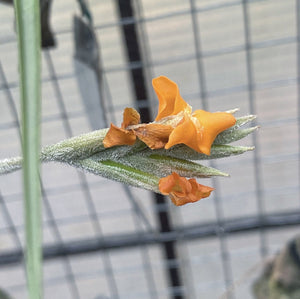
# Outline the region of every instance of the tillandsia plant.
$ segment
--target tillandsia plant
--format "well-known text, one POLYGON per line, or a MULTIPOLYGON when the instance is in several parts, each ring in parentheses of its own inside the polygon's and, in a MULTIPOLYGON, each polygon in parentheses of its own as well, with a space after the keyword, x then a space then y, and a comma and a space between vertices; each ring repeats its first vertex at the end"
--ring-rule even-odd
MULTIPOLYGON (((96 131, 68 139, 42 149, 40 158, 42 162, 55 161, 65 163, 92 173, 133 186, 146 189, 169 196, 174 204, 178 206, 197 201, 210 195, 214 188, 199 184, 195 178, 205 178, 213 176, 227 176, 229 175, 213 168, 204 166, 195 161, 221 158, 240 154, 254 149, 254 147, 234 146, 229 144, 245 137, 258 127, 240 128, 256 118, 252 115, 237 118, 233 116, 237 109, 225 112, 216 112, 212 113, 202 110, 197 110, 193 112, 191 106, 186 103, 180 94, 177 84, 166 77, 161 76, 152 80, 154 90, 158 96, 159 104, 158 113, 154 122, 148 123, 140 123, 140 115, 134 108, 125 108, 121 127, 111 124, 110 128, 96 131)), ((16 157, 0 161, 0 175, 22 168, 22 157, 16 157)))

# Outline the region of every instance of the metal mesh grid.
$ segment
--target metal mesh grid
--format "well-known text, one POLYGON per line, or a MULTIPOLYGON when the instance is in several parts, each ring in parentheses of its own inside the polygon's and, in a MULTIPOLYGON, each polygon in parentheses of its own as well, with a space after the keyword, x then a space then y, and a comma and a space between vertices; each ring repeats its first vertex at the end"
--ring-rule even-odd
MULTIPOLYGON (((299 1, 166 1, 134 1, 135 17, 120 20, 116 2, 90 1, 91 10, 94 16, 95 30, 100 44, 105 82, 104 89, 108 121, 120 122, 123 107, 136 105, 129 70, 142 66, 146 76, 151 99, 151 109, 155 112, 157 103, 150 84, 152 77, 163 74, 178 82, 182 95, 195 109, 224 110, 240 107, 240 115, 250 113, 258 115, 259 132, 243 143, 256 146, 256 151, 241 156, 218 161, 215 166, 231 174, 231 179, 217 179, 204 181, 217 189, 209 200, 202 200, 199 204, 175 209, 170 205, 158 207, 170 211, 175 232, 159 236, 152 196, 148 192, 130 188, 57 164, 47 164, 42 166, 42 185, 44 205, 44 246, 46 251, 45 270, 45 298, 77 298, 165 298, 172 295, 179 298, 218 298, 232 283, 248 275, 229 295, 233 298, 251 298, 249 287, 254 272, 246 272, 281 246, 283 242, 295 234, 299 220, 299 118, 298 114, 299 92, 299 1), (143 53, 141 62, 128 63, 121 27, 127 24, 136 24, 143 53), (161 250, 161 242, 169 238, 176 241, 177 260, 166 261, 161 250), (174 266, 180 269, 183 285, 179 287, 171 287, 166 270, 174 266), (281 224, 294 224, 275 230, 281 224)), ((54 1, 51 20, 58 45, 55 49, 43 51, 42 144, 47 145, 92 129, 91 122, 81 99, 74 66, 72 16, 77 9, 75 1, 54 1)), ((20 259, 24 233, 21 179, 20 172, 1 177, 0 184, 0 285, 17 298, 25 298, 25 286, 24 265, 20 259)), ((0 5, 0 158, 20 154, 17 70, 17 50, 11 7, 0 5)))

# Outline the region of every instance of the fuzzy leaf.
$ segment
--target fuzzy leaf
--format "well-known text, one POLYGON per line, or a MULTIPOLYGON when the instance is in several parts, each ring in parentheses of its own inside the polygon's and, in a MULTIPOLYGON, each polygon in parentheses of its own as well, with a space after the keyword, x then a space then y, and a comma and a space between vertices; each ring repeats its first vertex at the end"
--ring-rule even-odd
POLYGON ((98 161, 96 157, 95 157, 82 160, 78 160, 71 163, 71 165, 82 169, 97 175, 129 185, 142 188, 156 192, 158 192, 158 186, 159 178, 155 176, 150 174, 121 163, 109 160, 103 161, 98 161))
POLYGON ((246 124, 256 119, 258 117, 255 115, 248 115, 244 116, 236 118, 236 124, 231 128, 229 130, 233 129, 237 129, 246 124))
POLYGON ((239 140, 247 136, 256 130, 257 130, 258 126, 244 129, 230 129, 223 132, 216 137, 213 144, 219 144, 219 145, 231 143, 239 140))
POLYGON ((48 146, 42 149, 41 156, 41 161, 71 161, 75 159, 84 159, 100 151, 105 150, 102 142, 108 130, 109 129, 103 129, 80 135, 60 142, 56 144, 48 146))
POLYGON ((22 168, 23 161, 22 157, 16 157, 8 159, 0 160, 0 175, 4 174, 8 174, 9 173, 18 170, 22 168))
POLYGON ((176 158, 172 157, 154 154, 147 156, 141 155, 127 156, 122 158, 121 161, 123 163, 130 166, 155 175, 160 177, 169 175, 173 172, 177 172, 180 176, 189 177, 197 177, 202 178, 214 176, 228 176, 228 174, 222 172, 216 169, 209 167, 204 166, 194 162, 176 158))
MULTIPOLYGON (((163 149, 157 150, 154 152, 159 155, 169 156, 181 159, 192 160, 204 160, 222 158, 245 153, 245 152, 254 150, 254 147, 235 146, 225 145, 212 145, 211 150, 211 154, 207 155, 199 153, 188 147, 184 145, 177 145, 167 150, 163 149)), ((153 151, 145 150, 142 155, 149 155, 153 154, 153 151)))
POLYGON ((239 128, 257 118, 256 117, 255 115, 246 115, 248 116, 244 116, 237 118, 236 119, 236 124, 232 127, 220 133, 215 139, 213 144, 227 144, 241 139, 245 137, 257 129, 257 127, 241 130, 239 130, 239 128))

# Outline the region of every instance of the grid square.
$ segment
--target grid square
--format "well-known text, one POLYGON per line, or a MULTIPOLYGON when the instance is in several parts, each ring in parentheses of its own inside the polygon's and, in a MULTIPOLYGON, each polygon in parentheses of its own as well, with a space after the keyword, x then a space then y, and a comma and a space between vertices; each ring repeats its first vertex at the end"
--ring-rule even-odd
POLYGON ((268 40, 278 39, 288 37, 295 37, 296 33, 296 20, 295 5, 295 1, 289 0, 283 2, 279 0, 272 1, 261 1, 250 3, 248 5, 250 18, 251 40, 253 43, 258 42, 262 42, 268 40))
POLYGON ((177 60, 181 57, 195 57, 195 52, 193 32, 192 23, 191 19, 189 15, 183 15, 170 18, 158 20, 155 22, 147 22, 145 25, 145 29, 147 33, 149 42, 150 52, 150 56, 156 64, 156 62, 161 64, 165 62, 163 61, 177 60), (182 38, 177 38, 180 36, 182 38))
POLYGON ((246 60, 244 51, 239 53, 225 54, 220 56, 212 57, 208 57, 204 59, 204 67, 206 75, 206 80, 207 88, 208 92, 219 90, 224 90, 236 87, 245 86, 247 83, 246 60))
POLYGON ((274 47, 258 49, 253 50, 253 67, 254 79, 256 84, 264 83, 277 80, 287 80, 292 79, 296 77, 297 69, 296 44, 288 44, 274 47))
POLYGON ((143 11, 146 18, 158 18, 164 15, 168 15, 166 17, 170 15, 187 11, 189 8, 188 1, 175 0, 155 1, 147 0, 143 0, 142 3, 143 7, 143 11))
POLYGON ((245 42, 244 31, 244 23, 242 5, 234 5, 226 8, 206 11, 207 12, 201 12, 197 14, 197 18, 200 30, 198 38, 200 39, 201 44, 201 48, 204 53, 209 53, 209 51, 212 51, 229 48, 239 47, 243 46, 245 42))

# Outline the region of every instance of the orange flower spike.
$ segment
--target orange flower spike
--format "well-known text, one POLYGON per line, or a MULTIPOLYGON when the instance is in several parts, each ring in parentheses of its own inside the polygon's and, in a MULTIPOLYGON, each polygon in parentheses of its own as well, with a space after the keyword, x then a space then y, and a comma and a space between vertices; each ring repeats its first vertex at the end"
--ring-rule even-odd
POLYGON ((189 113, 191 111, 191 107, 184 101, 179 92, 179 89, 176 83, 164 76, 160 76, 152 80, 152 84, 155 91, 158 97, 159 101, 159 105, 158 114, 155 121, 157 121, 163 118, 171 115, 175 115, 184 110, 188 109, 189 113))
POLYGON ((224 112, 218 112, 212 113, 202 110, 197 110, 191 115, 198 120, 203 130, 202 132, 201 141, 199 144, 199 151, 207 155, 210 155, 210 149, 213 142, 218 134, 227 129, 233 126, 236 122, 235 118, 232 114, 224 112))
POLYGON ((176 206, 180 206, 188 203, 195 202, 201 199, 209 196, 213 188, 198 184, 195 179, 191 179, 187 180, 185 177, 180 177, 177 173, 173 172, 172 174, 166 177, 160 179, 159 184, 159 189, 161 193, 165 195, 169 195, 172 201, 176 206))

